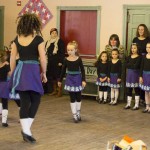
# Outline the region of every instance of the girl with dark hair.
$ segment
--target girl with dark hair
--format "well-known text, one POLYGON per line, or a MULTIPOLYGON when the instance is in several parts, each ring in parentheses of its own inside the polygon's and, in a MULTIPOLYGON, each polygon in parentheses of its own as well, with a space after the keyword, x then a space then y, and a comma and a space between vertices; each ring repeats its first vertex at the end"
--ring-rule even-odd
POLYGON ((109 66, 108 83, 109 81, 108 85, 110 86, 111 90, 111 100, 109 104, 112 105, 116 105, 118 100, 119 94, 119 90, 121 81, 122 65, 121 60, 119 60, 119 53, 118 49, 113 49, 112 52, 112 59, 109 66))
POLYGON ((141 56, 139 54, 138 45, 135 43, 134 42, 131 46, 131 52, 130 56, 127 57, 126 62, 127 74, 126 79, 127 95, 127 105, 123 108, 128 109, 132 108, 131 107, 132 95, 133 88, 135 92, 135 107, 134 105, 133 110, 138 110, 139 108, 140 93, 139 84, 140 64, 141 66, 141 56))
POLYGON ((40 102, 41 95, 45 94, 44 93, 42 82, 47 82, 46 73, 46 59, 44 47, 44 43, 43 38, 39 35, 41 35, 41 22, 38 17, 34 14, 30 14, 28 13, 21 16, 20 16, 18 21, 17 28, 17 32, 18 36, 15 39, 12 45, 12 48, 10 61, 11 73, 12 75, 10 81, 10 85, 12 97, 14 96, 16 91, 19 93, 20 97, 21 106, 20 109, 20 122, 22 129, 21 133, 24 140, 25 141, 31 143, 35 143, 35 138, 33 138, 31 131, 31 127, 38 109, 40 102), (16 64, 16 57, 18 53, 19 55, 19 61, 17 67, 16 64), (41 70, 40 68, 41 65, 41 70))
POLYGON ((58 83, 58 86, 61 87, 62 85, 62 81, 65 74, 66 72, 67 74, 65 84, 65 85, 64 89, 68 91, 70 96, 70 104, 74 122, 77 123, 80 121, 81 121, 81 117, 80 113, 81 109, 81 92, 86 85, 85 78, 85 72, 83 64, 81 58, 79 57, 78 50, 78 45, 76 41, 72 41, 67 44, 67 49, 68 57, 64 59, 62 70, 60 77, 60 79, 58 83), (66 71, 67 68, 67 73, 66 71))
POLYGON ((122 59, 123 59, 124 55, 124 49, 122 45, 120 45, 120 41, 118 35, 116 34, 112 34, 109 39, 108 45, 106 45, 105 50, 108 54, 108 60, 110 61, 111 60, 111 56, 112 50, 117 48, 119 52, 119 58, 122 59))
POLYGON ((108 84, 107 80, 108 74, 108 63, 107 59, 108 59, 107 53, 108 52, 105 51, 101 52, 100 56, 99 56, 97 61, 96 61, 95 65, 97 69, 97 74, 98 76, 96 84, 97 85, 99 86, 99 103, 101 103, 105 104, 107 101, 107 92, 108 94, 107 90, 108 84), (104 96, 104 101, 103 99, 104 96))

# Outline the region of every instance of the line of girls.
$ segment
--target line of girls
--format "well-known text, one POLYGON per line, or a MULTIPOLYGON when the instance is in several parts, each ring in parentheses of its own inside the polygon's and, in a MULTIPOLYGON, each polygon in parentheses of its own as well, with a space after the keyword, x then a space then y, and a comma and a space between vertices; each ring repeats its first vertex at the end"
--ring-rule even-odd
MULTIPOLYGON (((150 45, 149 41, 148 32, 146 25, 142 24, 140 24, 137 29, 137 38, 136 36, 133 40, 134 43, 131 46, 131 50, 130 54, 126 59, 125 64, 127 73, 126 77, 127 99, 127 105, 123 108, 128 109, 132 108, 131 107, 132 95, 133 88, 135 92, 135 104, 133 108, 133 110, 138 110, 139 108, 139 104, 140 98, 145 100, 146 105, 146 109, 142 112, 150 112, 150 83, 149 79, 150 75, 150 68, 149 49, 150 45)), ((106 103, 108 90, 107 86, 111 87, 111 99, 110 104, 112 105, 116 105, 119 93, 119 91, 121 80, 121 62, 119 59, 120 55, 122 59, 123 54, 119 46, 115 47, 110 50, 103 51, 100 55, 96 63, 98 78, 96 84, 99 85, 99 102, 102 103, 106 103), (110 60, 110 63, 108 63, 108 60, 110 60), (112 57, 112 59, 109 58, 112 57)), ((119 37, 115 34, 110 37, 110 40, 119 41, 119 37)))

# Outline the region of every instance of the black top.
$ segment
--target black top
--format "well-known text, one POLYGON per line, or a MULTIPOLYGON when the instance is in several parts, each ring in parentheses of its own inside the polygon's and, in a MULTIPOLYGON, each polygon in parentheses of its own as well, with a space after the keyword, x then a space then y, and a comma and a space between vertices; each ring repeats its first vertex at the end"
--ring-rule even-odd
POLYGON ((118 74, 118 78, 121 78, 122 65, 121 60, 118 60, 114 65, 111 60, 111 63, 110 61, 109 70, 109 76, 110 78, 110 73, 117 73, 118 74))
POLYGON ((66 72, 66 68, 67 70, 68 71, 81 71, 82 77, 82 81, 85 81, 85 72, 83 64, 81 58, 80 57, 75 61, 70 61, 65 58, 63 64, 62 71, 60 77, 60 82, 61 82, 66 72))
POLYGON ((106 74, 108 77, 108 66, 109 66, 107 62, 105 63, 100 62, 102 61, 98 61, 97 66, 96 64, 97 70, 97 74, 99 79, 101 77, 100 74, 101 73, 106 74))
POLYGON ((149 41, 150 43, 150 38, 148 37, 143 40, 139 40, 138 36, 137 38, 136 36, 133 40, 133 43, 137 43, 138 45, 140 54, 146 54, 147 53, 146 50, 146 46, 149 41))
POLYGON ((140 75, 142 78, 143 72, 144 71, 150 71, 150 59, 147 59, 145 55, 142 60, 140 71, 140 75))
POLYGON ((135 57, 137 58, 131 58, 131 55, 127 57, 126 60, 126 67, 127 69, 131 69, 140 70, 140 68, 142 57, 140 56, 135 57))
POLYGON ((6 81, 7 79, 8 72, 10 71, 10 65, 4 65, 4 66, 0 68, 0 81, 6 81))
POLYGON ((18 37, 16 37, 16 39, 14 41, 17 47, 18 52, 19 54, 20 60, 24 61, 27 60, 34 60, 38 61, 39 58, 38 45, 44 41, 42 37, 37 35, 28 46, 24 46, 20 45, 18 41, 18 37))

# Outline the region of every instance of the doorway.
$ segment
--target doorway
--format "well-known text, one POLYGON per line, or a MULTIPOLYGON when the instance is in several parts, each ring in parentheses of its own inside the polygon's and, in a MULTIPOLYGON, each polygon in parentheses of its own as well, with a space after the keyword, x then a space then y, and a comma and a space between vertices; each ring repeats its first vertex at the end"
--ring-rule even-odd
POLYGON ((123 36, 124 34, 123 42, 125 46, 127 51, 126 55, 128 55, 130 51, 131 44, 133 39, 136 35, 136 31, 139 24, 145 24, 148 28, 150 32, 150 5, 140 6, 139 5, 137 6, 124 5, 124 31, 123 36))

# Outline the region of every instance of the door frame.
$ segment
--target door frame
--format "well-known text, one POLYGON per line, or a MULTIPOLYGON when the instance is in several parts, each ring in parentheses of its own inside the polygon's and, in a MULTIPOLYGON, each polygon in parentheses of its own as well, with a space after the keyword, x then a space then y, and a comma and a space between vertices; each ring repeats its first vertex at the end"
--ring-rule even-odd
POLYGON ((63 9, 65 11, 70 10, 70 11, 73 10, 71 11, 78 10, 82 10, 80 11, 84 10, 82 11, 86 10, 85 11, 89 10, 93 10, 97 11, 97 21, 96 36, 96 56, 98 56, 100 51, 100 18, 101 10, 101 6, 58 6, 57 9, 57 27, 59 31, 60 29, 60 14, 63 9))
POLYGON ((127 34, 128 30, 127 32, 127 28, 128 18, 129 20, 128 15, 128 10, 149 10, 150 6, 150 5, 123 5, 123 42, 122 42, 125 47, 127 47, 127 34))
POLYGON ((0 28, 0 34, 2 35, 0 35, 2 39, 0 43, 0 49, 3 49, 4 45, 4 6, 0 6, 0 11, 2 12, 0 18, 1 16, 1 20, 2 26, 0 28))

